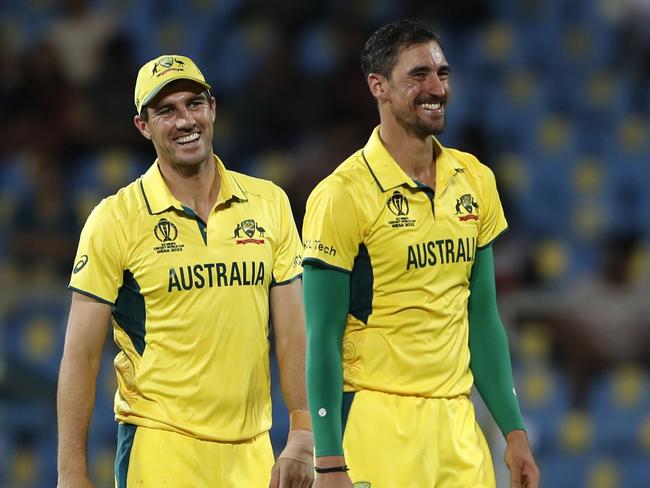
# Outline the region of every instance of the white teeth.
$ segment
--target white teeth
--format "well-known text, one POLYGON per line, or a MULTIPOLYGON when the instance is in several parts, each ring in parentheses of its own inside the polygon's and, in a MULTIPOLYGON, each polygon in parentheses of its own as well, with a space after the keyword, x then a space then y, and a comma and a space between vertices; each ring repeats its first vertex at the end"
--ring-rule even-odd
POLYGON ((441 104, 439 103, 428 103, 424 104, 421 104, 422 107, 428 110, 438 110, 441 108, 441 104))
POLYGON ((193 133, 186 136, 180 137, 174 140, 178 143, 184 144, 199 139, 199 135, 198 131, 193 133))

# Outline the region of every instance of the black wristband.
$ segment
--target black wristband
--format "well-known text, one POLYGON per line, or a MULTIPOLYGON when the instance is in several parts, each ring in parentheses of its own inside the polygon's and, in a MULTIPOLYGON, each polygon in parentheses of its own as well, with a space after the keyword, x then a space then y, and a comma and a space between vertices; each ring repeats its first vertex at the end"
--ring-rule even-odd
POLYGON ((314 468, 317 473, 322 473, 343 472, 347 472, 350 468, 346 465, 340 465, 342 466, 326 467, 322 468, 317 466, 314 468))

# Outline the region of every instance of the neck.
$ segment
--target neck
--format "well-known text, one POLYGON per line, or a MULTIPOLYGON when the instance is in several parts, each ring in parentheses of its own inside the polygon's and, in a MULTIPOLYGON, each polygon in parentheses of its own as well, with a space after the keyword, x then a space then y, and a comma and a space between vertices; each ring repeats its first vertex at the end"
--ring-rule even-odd
POLYGON ((431 135, 423 137, 408 131, 392 117, 387 120, 382 119, 379 134, 383 144, 396 162, 408 176, 433 188, 435 187, 435 173, 438 148, 431 135))
POLYGON ((212 153, 209 158, 198 166, 189 167, 174 165, 159 159, 158 163, 161 173, 172 195, 182 203, 191 208, 206 222, 209 214, 217 199, 220 188, 220 177, 214 161, 214 157, 212 153))

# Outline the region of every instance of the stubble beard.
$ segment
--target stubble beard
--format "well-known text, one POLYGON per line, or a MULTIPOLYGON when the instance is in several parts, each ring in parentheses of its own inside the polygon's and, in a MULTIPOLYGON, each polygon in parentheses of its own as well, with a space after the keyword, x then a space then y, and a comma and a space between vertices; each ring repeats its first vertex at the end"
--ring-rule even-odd
POLYGON ((178 172, 186 176, 191 176, 200 172, 207 162, 211 159, 212 147, 208 146, 203 149, 200 154, 192 157, 184 156, 176 151, 172 151, 170 162, 171 166, 178 172))
POLYGON ((395 114, 395 117, 398 123, 408 132, 413 134, 420 139, 424 139, 430 136, 436 136, 444 132, 445 126, 445 119, 443 114, 442 123, 428 124, 414 114, 409 117, 404 117, 399 114, 395 114))

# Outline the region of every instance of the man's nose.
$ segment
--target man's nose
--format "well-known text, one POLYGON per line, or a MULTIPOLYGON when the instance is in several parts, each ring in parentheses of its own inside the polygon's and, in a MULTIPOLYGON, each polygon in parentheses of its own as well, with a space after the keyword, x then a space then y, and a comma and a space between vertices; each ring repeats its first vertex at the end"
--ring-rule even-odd
POLYGON ((176 119, 176 127, 179 129, 184 129, 193 127, 195 125, 195 121, 191 111, 186 108, 182 108, 184 109, 179 110, 178 115, 176 119))
POLYGON ((429 93, 438 97, 444 97, 446 94, 446 90, 445 83, 435 74, 431 75, 433 76, 428 77, 428 82, 426 88, 429 93))

